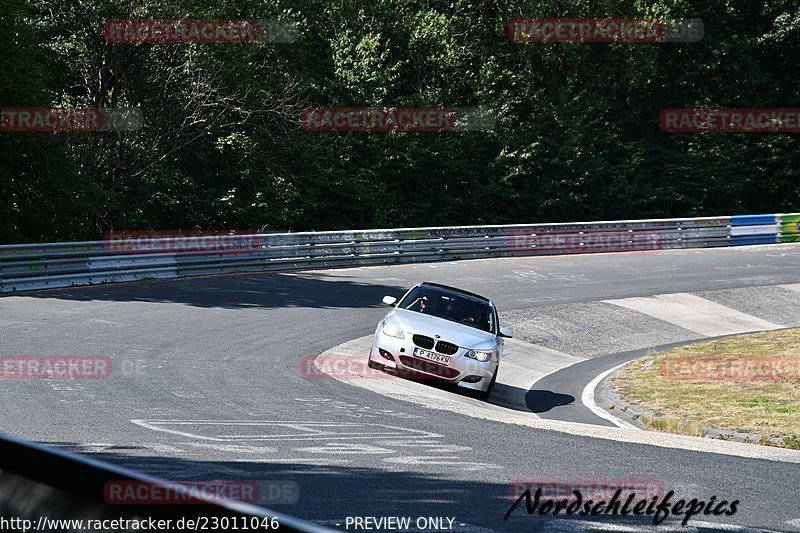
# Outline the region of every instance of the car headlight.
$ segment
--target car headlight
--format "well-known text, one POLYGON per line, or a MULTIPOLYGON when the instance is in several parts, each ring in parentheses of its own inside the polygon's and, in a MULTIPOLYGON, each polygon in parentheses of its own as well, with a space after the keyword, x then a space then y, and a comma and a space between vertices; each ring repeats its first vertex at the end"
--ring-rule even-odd
POLYGON ((402 330, 394 324, 385 320, 383 320, 381 331, 385 334, 389 336, 397 338, 404 339, 404 331, 402 330))
POLYGON ((491 359, 497 354, 496 350, 487 351, 481 350, 470 350, 465 353, 466 357, 475 359, 480 362, 485 362, 491 359))

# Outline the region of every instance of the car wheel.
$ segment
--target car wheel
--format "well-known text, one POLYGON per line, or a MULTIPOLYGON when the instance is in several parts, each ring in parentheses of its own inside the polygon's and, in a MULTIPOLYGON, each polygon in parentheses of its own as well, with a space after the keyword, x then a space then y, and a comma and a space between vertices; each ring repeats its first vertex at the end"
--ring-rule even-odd
POLYGON ((479 400, 483 401, 487 401, 491 394, 495 384, 497 376, 497 369, 494 374, 486 391, 477 391, 474 393, 474 397, 479 400))

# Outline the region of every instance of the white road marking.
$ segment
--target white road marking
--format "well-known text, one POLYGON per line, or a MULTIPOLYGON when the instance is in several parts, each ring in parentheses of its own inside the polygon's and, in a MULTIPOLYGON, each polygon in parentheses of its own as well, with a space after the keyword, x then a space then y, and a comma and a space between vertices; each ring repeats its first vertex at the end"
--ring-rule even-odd
POLYGON ((147 420, 133 419, 132 423, 149 430, 169 433, 193 439, 221 442, 254 441, 268 441, 279 442, 313 440, 341 440, 391 438, 427 439, 443 437, 441 435, 425 431, 374 423, 314 422, 290 421, 219 420, 147 420), (257 429, 260 433, 248 434, 219 434, 214 430, 218 426, 227 430, 232 426, 240 429, 249 428, 257 429), (187 430, 176 429, 176 426, 182 428, 188 426, 195 431, 204 430, 212 430, 212 435, 193 433, 187 430), (280 433, 270 432, 269 430, 281 431, 280 433), (292 433, 285 429, 295 429, 292 433))
POLYGON ((796 519, 793 519, 786 521, 786 524, 797 530, 800 530, 800 518, 796 519))
POLYGON ((440 445, 439 441, 427 440, 415 440, 411 441, 397 440, 380 440, 375 442, 375 444, 383 446, 400 447, 426 447, 440 445))
MULTIPOLYGON (((267 458, 260 458, 256 462, 271 464, 287 464, 291 465, 296 464, 310 464, 335 467, 337 469, 329 473, 334 474, 341 474, 340 465, 353 463, 353 460, 339 457, 307 457, 267 458)), ((281 474, 288 474, 296 470, 282 470, 281 474)), ((295 472, 302 474, 307 474, 307 471, 300 469, 295 472)))
POLYGON ((189 446, 199 448, 211 449, 224 452, 237 453, 257 454, 272 453, 276 452, 278 448, 269 447, 242 445, 234 444, 196 443, 183 442, 179 445, 189 446))
POLYGON ((144 447, 160 453, 170 454, 174 453, 181 454, 187 453, 183 449, 168 445, 162 444, 144 444, 144 447))
POLYGON ((73 380, 63 380, 60 379, 56 380, 44 380, 54 391, 63 392, 67 392, 78 391, 85 390, 83 386, 79 384, 71 384, 73 380))
POLYGON ((353 418, 371 418, 386 419, 387 417, 407 419, 422 419, 422 416, 403 412, 386 409, 378 409, 367 406, 346 407, 348 404, 330 399, 324 398, 305 399, 301 398, 295 398, 295 400, 305 403, 304 409, 308 410, 310 408, 325 412, 326 408, 338 409, 339 413, 334 416, 345 416, 353 418))
POLYGON ((782 328, 782 326, 722 305, 692 294, 684 293, 675 293, 644 297, 639 297, 611 300, 604 300, 604 302, 633 310, 706 336, 718 336, 756 331, 770 330, 782 328))
POLYGON ((599 384, 605 377, 629 363, 624 363, 607 370, 594 378, 591 382, 586 385, 582 392, 581 399, 582 403, 588 408, 597 416, 613 423, 618 427, 637 430, 641 429, 626 421, 612 415, 597 405, 594 400, 594 396, 595 390, 599 384))
POLYGON ((517 302, 522 303, 529 303, 552 302, 557 302, 566 301, 569 299, 566 297, 540 296, 542 297, 521 298, 516 300, 517 302))
POLYGON ((354 443, 342 443, 327 443, 321 446, 297 448, 296 451, 308 453, 319 454, 380 454, 393 453, 393 450, 377 446, 373 446, 368 444, 354 443))
POLYGON ((395 464, 410 465, 428 465, 449 466, 457 468, 463 471, 476 471, 490 469, 503 469, 504 467, 495 464, 478 462, 460 461, 452 459, 448 459, 438 456, 399 456, 395 457, 388 457, 383 459, 384 462, 395 464))
POLYGON ((110 443, 87 443, 83 444, 78 444, 77 446, 82 452, 87 453, 101 453, 105 451, 114 446, 114 444, 110 443))
POLYGON ((462 452, 466 451, 470 451, 474 448, 467 446, 456 445, 450 444, 441 444, 433 446, 425 446, 428 453, 433 453, 450 454, 462 452))
POLYGON ((179 391, 171 391, 172 394, 180 398, 189 399, 202 399, 206 397, 203 394, 195 391, 177 390, 179 391))

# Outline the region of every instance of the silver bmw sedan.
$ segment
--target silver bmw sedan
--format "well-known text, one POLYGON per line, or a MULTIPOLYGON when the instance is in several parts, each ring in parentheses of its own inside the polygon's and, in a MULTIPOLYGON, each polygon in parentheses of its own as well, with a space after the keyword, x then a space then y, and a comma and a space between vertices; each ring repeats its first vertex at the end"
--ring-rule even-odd
POLYGON ((500 328, 495 306, 489 299, 466 291, 438 284, 426 282, 412 287, 400 300, 386 295, 383 302, 394 307, 378 324, 368 362, 370 368, 387 370, 396 374, 445 380, 467 390, 480 399, 488 399, 496 381, 499 363, 503 353, 503 337, 512 337, 511 328, 500 328))

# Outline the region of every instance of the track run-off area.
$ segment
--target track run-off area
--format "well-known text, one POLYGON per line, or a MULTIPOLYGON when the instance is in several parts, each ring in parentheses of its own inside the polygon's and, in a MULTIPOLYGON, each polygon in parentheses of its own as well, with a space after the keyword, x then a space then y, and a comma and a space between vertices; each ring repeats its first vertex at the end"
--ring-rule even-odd
POLYGON ((696 531, 724 527, 732 531, 800 531, 797 482, 800 477, 800 451, 663 434, 622 427, 592 408, 590 384, 601 374, 656 347, 738 333, 800 326, 800 243, 732 248, 509 258, 141 282, 40 291, 0 297, 0 356, 108 356, 114 369, 105 380, 2 380, 0 431, 112 462, 169 480, 256 480, 264 487, 258 504, 344 530, 347 516, 449 517, 456 531, 592 531, 600 518, 540 518, 519 508, 505 521, 511 483, 546 481, 577 485, 599 482, 655 482, 684 499, 740 500, 733 516, 698 516, 684 529, 672 518, 655 528, 651 518, 604 517, 602 527, 622 531, 696 531), (492 399, 486 404, 441 387, 392 378, 334 379, 307 375, 307 359, 329 352, 365 358, 371 335, 388 308, 380 303, 384 295, 398 296, 418 281, 433 281, 484 294, 497 304, 502 324, 515 328, 492 399))

